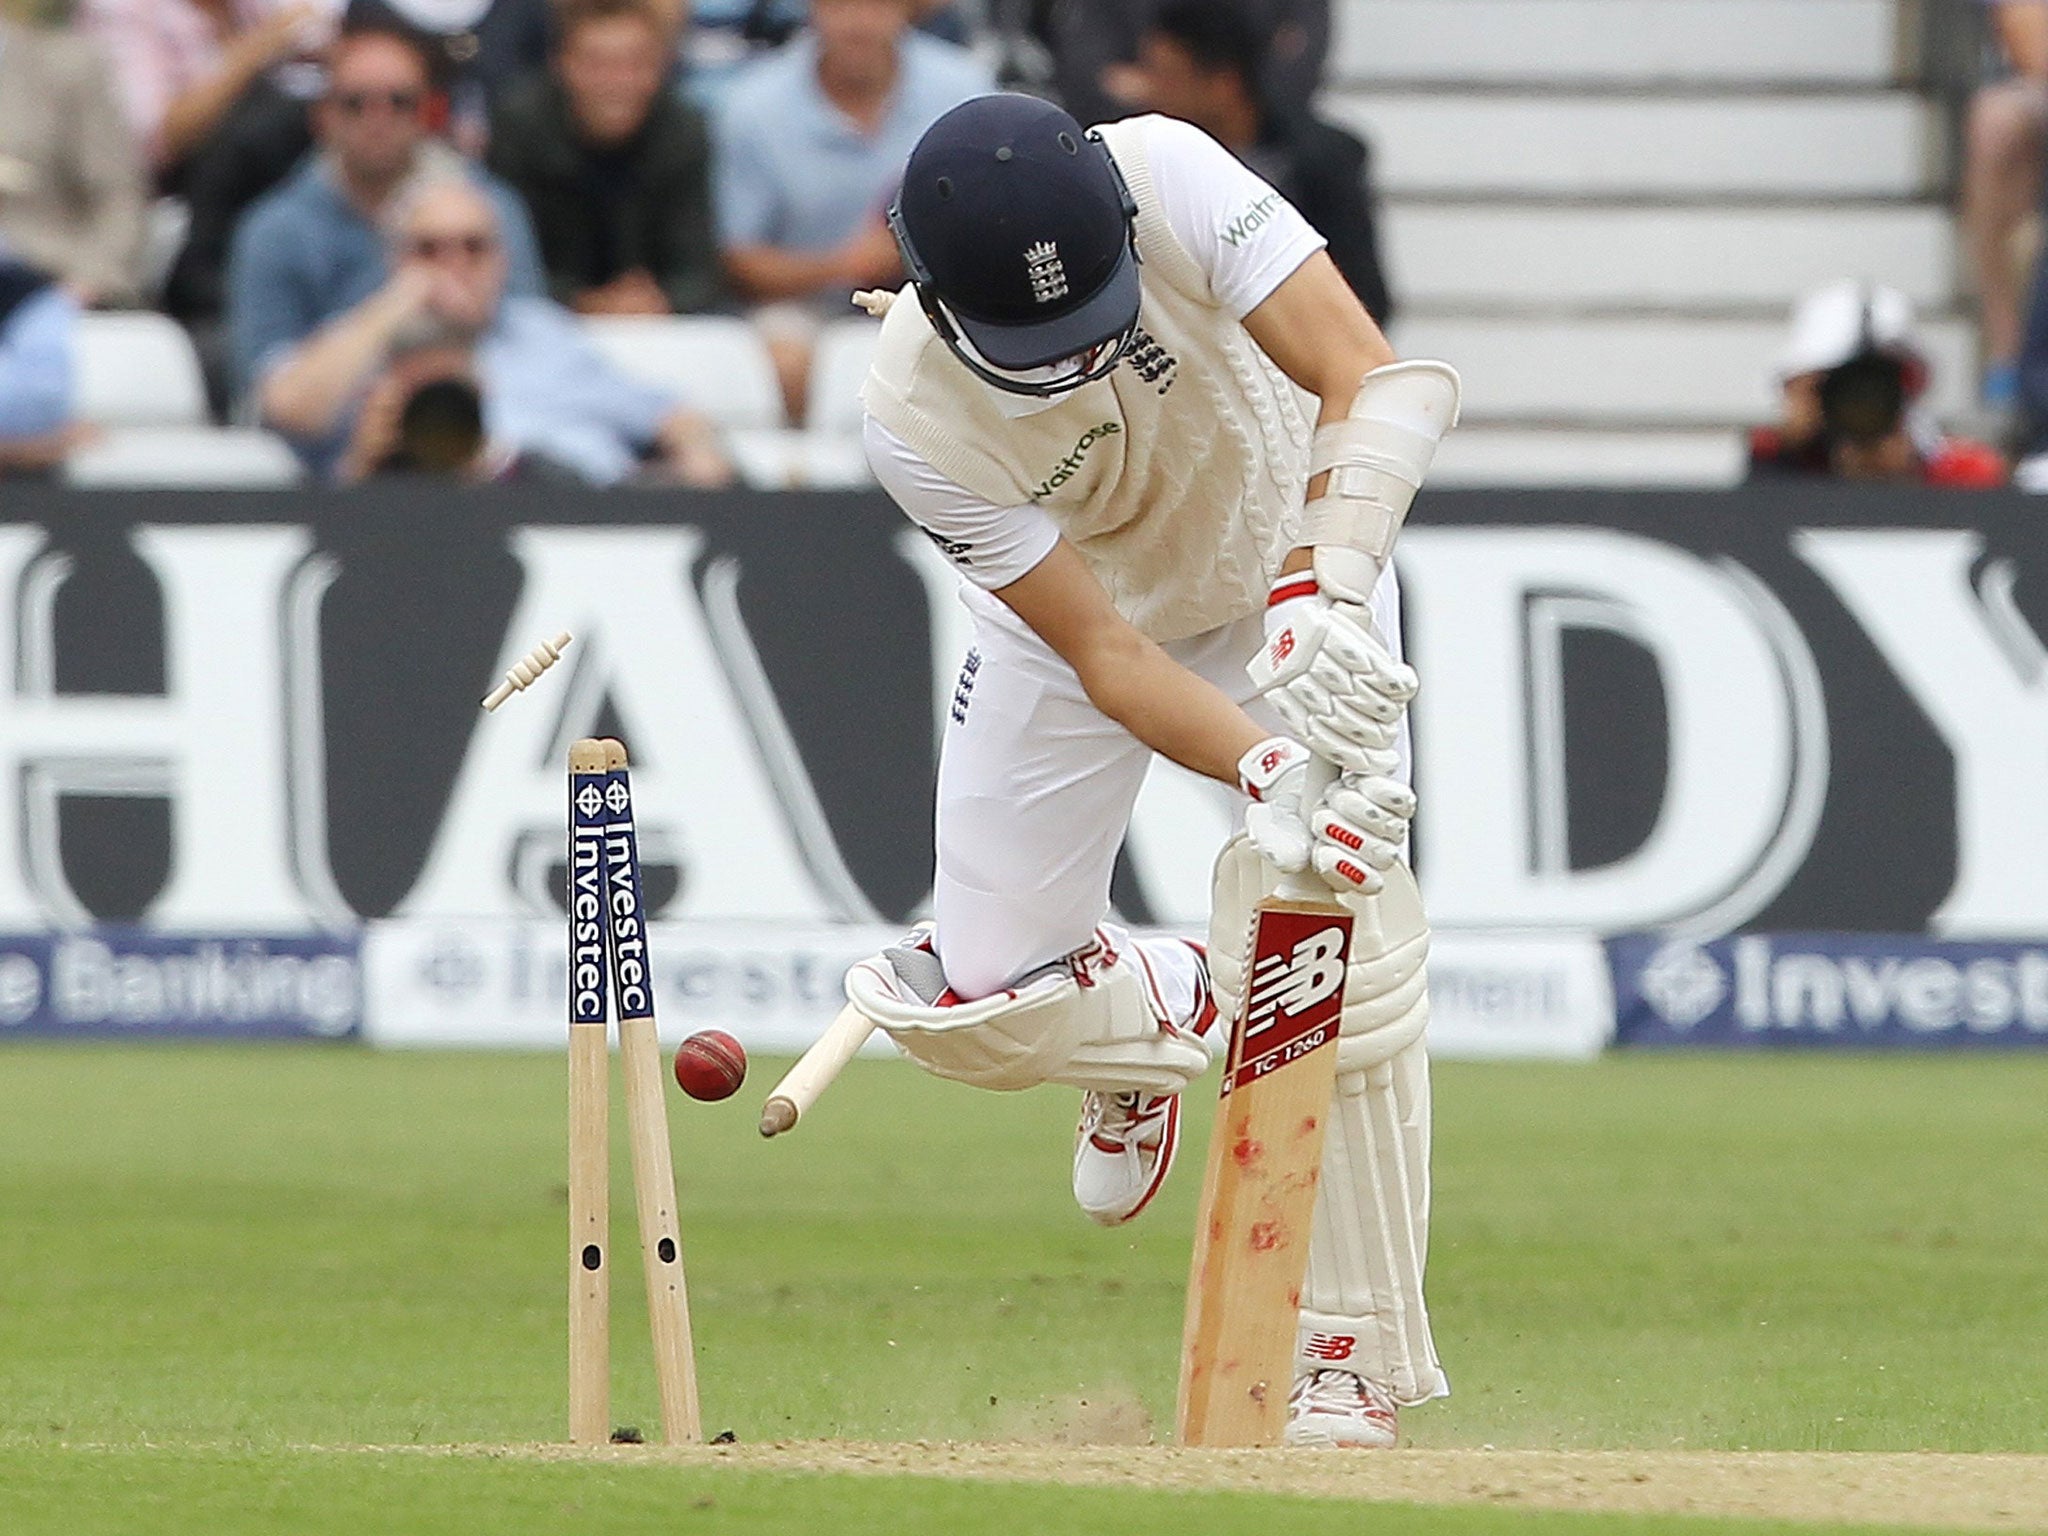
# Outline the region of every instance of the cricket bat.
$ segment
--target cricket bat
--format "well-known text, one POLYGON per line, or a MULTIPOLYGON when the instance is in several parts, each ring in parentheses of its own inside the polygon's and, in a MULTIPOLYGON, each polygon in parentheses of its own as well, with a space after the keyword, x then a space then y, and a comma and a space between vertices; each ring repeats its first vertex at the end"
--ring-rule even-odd
POLYGON ((1185 1318, 1177 1413, 1178 1440, 1190 1446, 1259 1446, 1280 1444, 1292 1378, 1301 1290, 1305 1279, 1315 1198, 1335 1077, 1336 1046, 1354 918, 1314 876, 1283 878, 1280 893, 1255 905, 1243 993, 1233 1020, 1198 1216, 1185 1318))
POLYGON ((760 1135, 769 1139, 790 1130, 870 1038, 877 1026, 849 1003, 783 1078, 765 1102, 759 1124, 760 1135))

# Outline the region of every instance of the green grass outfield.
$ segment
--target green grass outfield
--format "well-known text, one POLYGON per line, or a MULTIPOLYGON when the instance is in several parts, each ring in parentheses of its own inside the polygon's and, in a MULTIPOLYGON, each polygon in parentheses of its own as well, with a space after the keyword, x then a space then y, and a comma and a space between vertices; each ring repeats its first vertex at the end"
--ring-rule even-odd
MULTIPOLYGON (((738 1467, 334 1448, 530 1444, 564 1433, 564 1073, 560 1058, 320 1049, 14 1047, 0 1052, 0 1531, 746 1529, 975 1532, 1177 1526, 1208 1531, 1683 1531, 1697 1522, 1298 1502, 1279 1520, 1273 1495, 851 1478, 738 1467)), ((1586 1067, 1450 1065, 1439 1069, 1432 1305, 1456 1396, 1403 1419, 1418 1447, 2048 1451, 2048 1058, 1722 1059, 1614 1057, 1586 1067)), ((1143 1441, 1169 1420, 1202 1122, 1162 1203, 1133 1228, 1106 1234, 1079 1216, 1066 1190, 1073 1094, 976 1095, 895 1064, 858 1063, 794 1136, 764 1145, 751 1124, 777 1063, 761 1063, 739 1099, 711 1107, 670 1096, 707 1428, 741 1439, 1143 1441)), ((620 1112, 615 1108, 615 1419, 655 1429, 620 1112)))

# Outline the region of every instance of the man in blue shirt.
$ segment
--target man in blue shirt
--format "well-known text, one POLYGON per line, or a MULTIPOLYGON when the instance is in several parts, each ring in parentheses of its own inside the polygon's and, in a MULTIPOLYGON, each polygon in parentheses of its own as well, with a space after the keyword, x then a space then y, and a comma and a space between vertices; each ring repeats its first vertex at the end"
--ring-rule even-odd
POLYGON ((39 271, 0 255, 0 475, 10 469, 40 471, 54 467, 66 450, 74 396, 73 338, 78 306, 70 294, 39 271))
POLYGON ((715 121, 714 187, 724 261, 733 286, 746 300, 772 307, 758 316, 780 371, 791 421, 800 421, 811 335, 820 316, 849 313, 847 297, 854 288, 896 285, 902 273, 884 215, 912 146, 931 123, 959 102, 994 89, 992 76, 968 51, 911 30, 914 0, 812 0, 810 29, 775 54, 745 66, 724 96, 715 121))
POLYGON ((317 147, 290 179, 252 206, 237 230, 230 255, 226 312, 231 355, 239 390, 254 397, 258 418, 287 434, 318 466, 330 460, 336 444, 323 440, 327 428, 271 387, 280 363, 327 326, 385 295, 390 282, 381 220, 404 185, 416 178, 465 173, 476 178, 497 207, 513 292, 543 292, 539 262, 528 220, 515 195, 461 159, 427 131, 431 79, 428 62, 415 43, 396 32, 365 29, 345 33, 333 46, 327 90, 313 112, 317 147))
POLYGON ((730 468, 708 423, 674 396, 625 378, 598 352, 572 314, 549 299, 506 293, 509 259, 495 200, 469 177, 457 174, 414 184, 389 213, 392 278, 374 295, 283 357, 265 380, 266 396, 314 435, 348 444, 341 467, 351 477, 374 473, 390 461, 408 393, 433 380, 454 378, 476 390, 493 465, 523 454, 545 460, 591 483, 608 484, 627 478, 649 460, 656 471, 689 484, 718 484, 730 479, 730 468), (428 354, 437 365, 423 372, 413 361, 428 354))

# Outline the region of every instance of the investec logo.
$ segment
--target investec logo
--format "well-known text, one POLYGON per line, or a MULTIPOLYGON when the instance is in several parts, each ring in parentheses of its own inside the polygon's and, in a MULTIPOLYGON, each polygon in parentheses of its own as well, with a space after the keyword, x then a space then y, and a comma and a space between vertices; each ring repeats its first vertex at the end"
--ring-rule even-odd
MULTIPOLYGON (((641 905, 636 840, 631 820, 613 821, 606 829, 604 844, 611 917, 614 962, 617 981, 617 1011, 621 1018, 641 1018, 652 1014, 641 905)), ((620 791, 615 800, 630 816, 630 804, 625 802, 622 786, 615 779, 606 792, 620 791)))
POLYGON ((1067 456, 1060 461, 1051 475, 1037 486, 1032 494, 1034 500, 1042 499, 1068 482, 1080 468, 1090 449, 1099 441, 1109 436, 1121 434, 1120 423, 1112 421, 1102 423, 1085 431, 1067 456))
POLYGON ((1705 946, 1689 943, 1666 944, 1645 964, 1639 984, 1644 997, 1661 1021, 1676 1030, 1691 1030, 1725 1007, 1738 1028, 1747 1032, 1790 1031, 1830 1034, 1900 1029, 1914 1034, 2048 1032, 2048 950, 1951 944, 1932 952, 1926 947, 1906 944, 1887 954, 1878 942, 1846 938, 1846 944, 1861 944, 1862 952, 1783 947, 1785 941, 1751 934, 1731 941, 1726 964, 1705 946))
POLYGON ((601 839, 595 828, 579 827, 572 843, 571 895, 572 943, 572 1018, 587 1022, 606 1019, 601 839))

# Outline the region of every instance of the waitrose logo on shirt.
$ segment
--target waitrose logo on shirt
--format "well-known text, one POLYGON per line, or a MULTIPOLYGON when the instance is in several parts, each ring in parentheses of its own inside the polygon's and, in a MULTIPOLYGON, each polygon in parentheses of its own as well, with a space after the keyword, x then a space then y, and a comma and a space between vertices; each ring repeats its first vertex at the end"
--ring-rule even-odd
POLYGON ((1222 227, 1221 237, 1225 243, 1234 249, 1250 238, 1271 221, 1281 201, 1281 195, 1276 191, 1269 192, 1253 201, 1248 207, 1222 227))
POLYGON ((1052 474, 1035 488, 1032 494, 1034 500, 1042 499, 1065 484, 1081 467, 1090 449, 1106 436, 1121 434, 1121 424, 1111 421, 1095 426, 1084 432, 1068 455, 1060 461, 1052 474))

